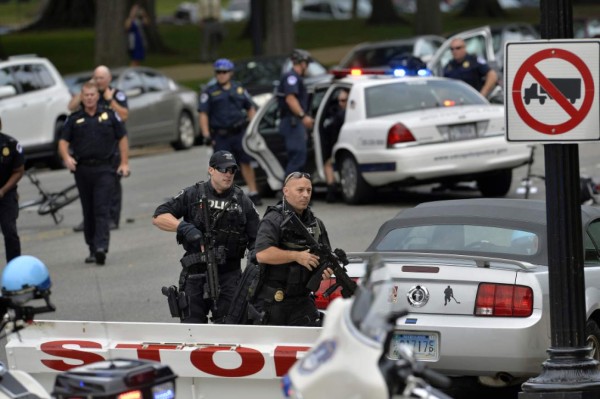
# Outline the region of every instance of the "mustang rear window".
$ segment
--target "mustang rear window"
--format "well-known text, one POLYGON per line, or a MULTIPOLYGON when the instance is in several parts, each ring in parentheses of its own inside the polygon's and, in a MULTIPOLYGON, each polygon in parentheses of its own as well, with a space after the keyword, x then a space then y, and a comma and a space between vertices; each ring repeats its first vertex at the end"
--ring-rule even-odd
POLYGON ((420 79, 412 84, 408 82, 400 82, 389 84, 384 84, 367 88, 365 90, 366 110, 367 118, 372 118, 382 116, 433 108, 463 105, 487 104, 486 100, 481 97, 470 87, 459 82, 439 80, 424 81, 420 79))
POLYGON ((378 243, 376 249, 380 251, 433 251, 459 253, 464 252, 494 253, 518 255, 534 255, 539 251, 538 236, 534 233, 515 229, 485 226, 469 225, 428 225, 426 226, 416 226, 399 228, 391 231, 378 243))

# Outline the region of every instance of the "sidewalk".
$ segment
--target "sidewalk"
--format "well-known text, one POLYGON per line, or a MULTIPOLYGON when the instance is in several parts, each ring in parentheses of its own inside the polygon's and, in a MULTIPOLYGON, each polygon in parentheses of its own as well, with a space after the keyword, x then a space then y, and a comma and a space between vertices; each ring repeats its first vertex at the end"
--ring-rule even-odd
MULTIPOLYGON (((202 80, 210 79, 213 75, 213 71, 212 64, 208 63, 197 63, 193 64, 185 64, 159 68, 163 73, 175 80, 179 81, 202 80)), ((334 65, 341 61, 342 57, 354 47, 353 45, 315 49, 310 51, 314 58, 326 66, 334 65)))

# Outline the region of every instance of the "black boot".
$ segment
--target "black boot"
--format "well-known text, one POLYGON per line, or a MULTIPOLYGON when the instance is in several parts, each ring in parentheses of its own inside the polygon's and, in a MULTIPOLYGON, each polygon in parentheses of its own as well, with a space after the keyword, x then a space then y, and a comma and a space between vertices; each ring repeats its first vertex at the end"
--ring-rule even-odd
POLYGON ((335 203, 337 199, 336 198, 336 188, 334 184, 332 184, 327 186, 326 202, 329 203, 335 203))

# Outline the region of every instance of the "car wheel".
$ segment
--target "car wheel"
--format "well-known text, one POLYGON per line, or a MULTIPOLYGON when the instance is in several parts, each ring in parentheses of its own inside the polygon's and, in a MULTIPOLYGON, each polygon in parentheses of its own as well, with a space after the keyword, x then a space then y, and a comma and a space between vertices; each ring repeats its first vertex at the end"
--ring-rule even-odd
POLYGON ((179 118, 177 129, 178 136, 177 137, 177 141, 172 144, 176 150, 182 150, 191 148, 194 144, 196 139, 195 134, 194 125, 192 120, 190 116, 187 112, 183 112, 179 118))
POLYGON ((477 184, 481 194, 485 197, 501 197, 506 195, 510 189, 512 181, 512 170, 508 169, 505 169, 488 173, 477 179, 477 184))
POLYGON ((359 204, 365 202, 370 196, 372 189, 363 178, 360 172, 356 161, 351 155, 347 155, 342 158, 340 170, 342 191, 344 201, 349 204, 359 204))
POLYGON ((53 153, 48 159, 47 164, 51 169, 55 170, 64 168, 64 164, 61 156, 58 151, 58 142, 60 138, 61 132, 64 125, 65 120, 57 120, 55 123, 54 134, 53 153))
POLYGON ((595 361, 600 361, 600 329, 595 321, 591 319, 587 321, 586 326, 585 332, 586 336, 586 344, 592 348, 590 355, 595 361))

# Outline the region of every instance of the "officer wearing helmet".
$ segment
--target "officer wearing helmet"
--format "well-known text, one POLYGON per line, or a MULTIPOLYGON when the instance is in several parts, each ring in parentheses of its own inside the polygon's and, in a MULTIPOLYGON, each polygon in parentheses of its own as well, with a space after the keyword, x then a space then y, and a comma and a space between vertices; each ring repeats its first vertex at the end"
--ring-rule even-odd
POLYGON ((257 190, 254 170, 251 164, 252 158, 243 150, 242 141, 247 124, 255 116, 256 108, 249 94, 239 83, 232 80, 234 65, 232 61, 223 58, 218 60, 213 64, 217 83, 208 86, 201 94, 198 107, 200 128, 204 138, 211 141, 214 151, 230 151, 239 162, 242 175, 247 186, 250 198, 255 205, 260 206, 262 202, 257 190))
POLYGON ((309 109, 309 100, 307 91, 303 80, 309 65, 312 60, 310 53, 301 49, 294 49, 290 57, 293 65, 291 70, 283 74, 280 80, 277 92, 279 109, 281 117, 279 131, 284 137, 285 145, 288 157, 288 161, 284 171, 286 176, 295 171, 304 171, 307 155, 307 130, 312 130, 314 123, 314 119, 308 115, 309 109))

